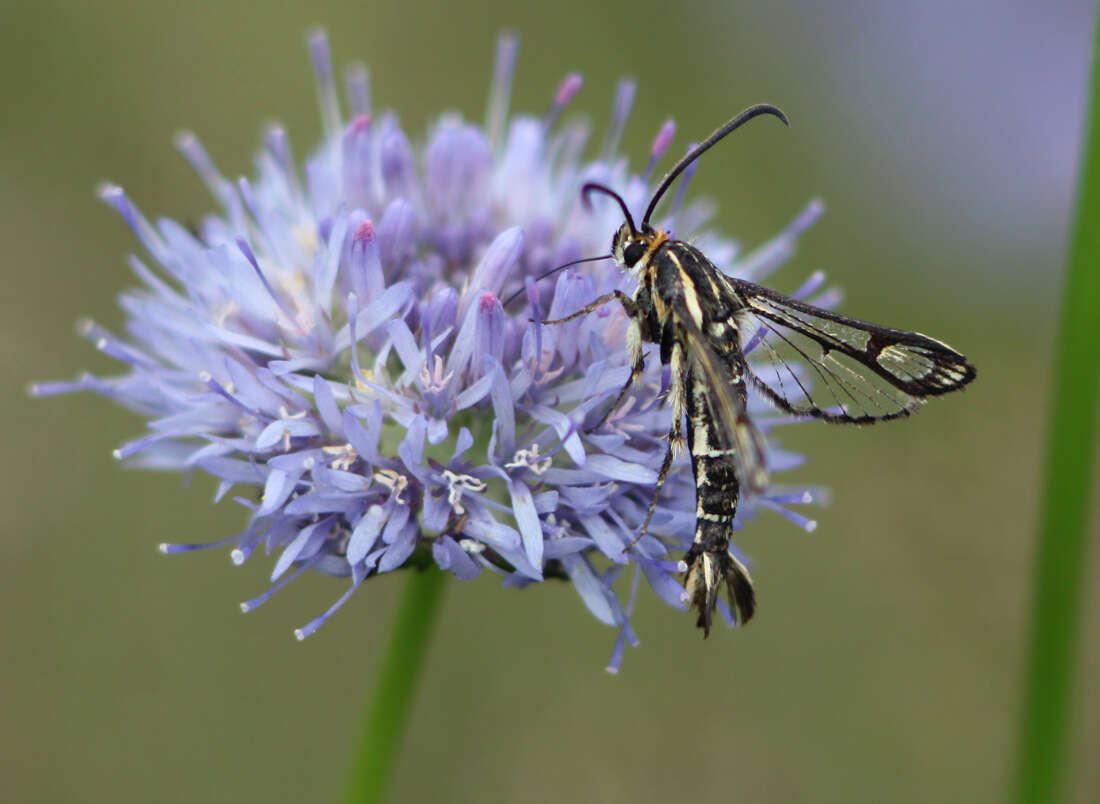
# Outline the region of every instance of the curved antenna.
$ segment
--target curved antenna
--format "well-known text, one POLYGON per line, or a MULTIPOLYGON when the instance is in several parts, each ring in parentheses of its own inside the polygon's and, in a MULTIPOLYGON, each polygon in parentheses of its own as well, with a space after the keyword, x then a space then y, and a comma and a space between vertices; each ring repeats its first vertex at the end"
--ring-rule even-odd
POLYGON ((633 234, 637 232, 634 221, 624 200, 619 194, 606 186, 595 182, 589 182, 582 185, 581 194, 586 208, 591 209, 591 203, 588 196, 592 191, 598 191, 611 197, 617 201, 633 234))
POLYGON ((789 127, 790 123, 784 112, 775 106, 768 104, 759 104, 747 108, 716 130, 703 142, 694 148, 679 161, 665 177, 651 199, 642 221, 642 226, 647 226, 656 207, 662 197, 677 177, 693 162, 727 135, 756 116, 763 114, 769 114, 776 117, 789 127))
MULTIPOLYGON (((575 260, 556 267, 535 278, 535 283, 543 279, 550 276, 559 271, 572 266, 583 263, 597 261, 610 258, 613 256, 609 254, 575 260)), ((502 303, 502 308, 507 306, 521 294, 525 288, 521 288, 502 303)))

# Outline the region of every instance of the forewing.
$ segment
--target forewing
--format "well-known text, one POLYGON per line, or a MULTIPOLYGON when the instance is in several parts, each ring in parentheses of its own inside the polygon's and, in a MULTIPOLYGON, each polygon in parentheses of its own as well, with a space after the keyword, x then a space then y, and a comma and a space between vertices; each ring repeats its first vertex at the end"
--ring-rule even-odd
POLYGON ((691 370, 700 372, 707 387, 707 398, 713 424, 716 428, 716 437, 710 440, 715 446, 732 449, 730 455, 738 481, 746 492, 758 494, 767 487, 768 478, 763 439, 760 433, 748 416, 743 396, 734 392, 733 382, 741 380, 742 369, 739 352, 735 360, 723 359, 702 334, 689 314, 677 315, 683 333, 684 347, 691 370))
POLYGON ((975 377, 975 370, 962 355, 941 342, 916 333, 879 326, 808 305, 751 282, 729 278, 731 288, 742 304, 741 323, 744 351, 754 358, 749 375, 756 389, 780 408, 795 415, 811 416, 833 422, 866 423, 906 416, 928 398, 962 388, 975 377))

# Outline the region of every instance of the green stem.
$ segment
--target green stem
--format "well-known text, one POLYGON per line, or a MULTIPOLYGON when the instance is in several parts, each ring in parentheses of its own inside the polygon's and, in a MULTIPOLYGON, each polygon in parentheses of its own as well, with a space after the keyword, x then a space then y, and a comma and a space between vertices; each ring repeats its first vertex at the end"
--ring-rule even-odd
POLYGON ((1044 483, 1039 526, 1028 677, 1022 730, 1017 795, 1019 804, 1056 802, 1062 794, 1067 751, 1085 572, 1092 463, 1100 381, 1100 118, 1100 65, 1094 48, 1075 222, 1070 245, 1055 360, 1044 483))
POLYGON ((417 680, 427 648, 427 642, 437 615, 446 574, 433 566, 423 571, 411 570, 400 600, 389 641, 381 660, 373 691, 367 702, 364 726, 346 799, 347 804, 377 804, 384 800, 410 709, 417 680))

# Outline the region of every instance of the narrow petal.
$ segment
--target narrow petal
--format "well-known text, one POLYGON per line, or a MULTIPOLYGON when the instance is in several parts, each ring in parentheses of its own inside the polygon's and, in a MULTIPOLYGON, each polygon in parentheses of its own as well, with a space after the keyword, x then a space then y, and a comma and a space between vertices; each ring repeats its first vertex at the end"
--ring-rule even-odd
POLYGON ((523 229, 517 226, 504 231, 490 244, 473 274, 470 281, 471 291, 486 291, 496 295, 500 293, 506 280, 514 273, 525 244, 525 234, 523 229))
POLYGON ((441 570, 450 571, 460 580, 471 580, 480 574, 480 568, 460 546, 449 536, 445 535, 435 540, 432 545, 433 558, 441 570))
POLYGON ((314 555, 327 534, 326 526, 330 527, 331 523, 325 520, 304 527, 284 550, 277 561, 271 575, 271 580, 276 581, 298 558, 307 559, 314 555))
POLYGON ((330 383, 319 375, 314 375, 313 387, 314 397, 318 412, 325 426, 330 433, 337 438, 343 438, 343 430, 342 417, 331 388, 330 383))
POLYGON ((566 570, 575 589, 588 609, 596 619, 607 625, 615 625, 615 618, 607 598, 608 592, 600 579, 583 557, 573 555, 562 557, 562 563, 566 570))
POLYGON ((402 565, 415 549, 415 540, 418 530, 415 523, 411 523, 401 531, 398 538, 389 546, 381 557, 378 564, 378 572, 382 573, 391 571, 402 565))
POLYGON ((544 542, 541 524, 533 502, 531 492, 525 483, 518 481, 509 481, 508 486, 513 509, 522 539, 525 552, 532 566, 541 567, 544 542))
POLYGON ((388 517, 387 512, 379 505, 373 505, 359 521, 353 530, 349 539, 346 550, 347 562, 353 566, 359 564, 373 548, 388 517))
POLYGON ((350 586, 329 609, 306 625, 294 631, 296 640, 302 641, 311 635, 345 603, 357 589, 366 576, 365 569, 353 569, 352 576, 353 580, 350 586))

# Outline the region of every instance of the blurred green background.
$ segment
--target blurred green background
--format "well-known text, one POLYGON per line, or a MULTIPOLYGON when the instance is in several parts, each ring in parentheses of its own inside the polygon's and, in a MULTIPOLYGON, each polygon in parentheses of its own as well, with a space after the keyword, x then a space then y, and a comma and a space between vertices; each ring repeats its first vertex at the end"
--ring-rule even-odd
MULTIPOLYGON (((545 5, 361 2, 152 4, 9 2, 0 39, 0 209, 2 414, 8 430, 0 504, 5 512, 0 741, 0 776, 8 802, 337 801, 400 577, 372 581, 316 635, 299 645, 290 633, 327 607, 345 587, 329 577, 304 577, 247 618, 235 606, 265 588, 269 561, 233 569, 224 550, 164 559, 157 543, 221 538, 239 527, 238 509, 210 506, 212 482, 122 470, 109 453, 143 423, 93 396, 28 401, 26 383, 114 367, 73 332, 84 314, 118 330, 117 292, 133 282, 123 258, 137 246, 118 218, 93 196, 99 180, 118 181, 149 215, 194 221, 214 206, 170 143, 176 129, 195 129, 226 175, 248 174, 263 121, 282 119, 301 157, 321 129, 302 34, 314 22, 328 28, 337 64, 363 59, 371 68, 376 106, 396 107, 412 137, 444 108, 482 119, 494 41, 504 26, 522 35, 513 109, 540 113, 565 72, 582 71, 587 84, 572 108, 604 124, 617 77, 635 75, 640 91, 623 148, 641 164, 653 134, 668 115, 678 122, 677 150, 750 102, 777 102, 793 117, 791 132, 751 127, 704 161, 692 188, 721 202, 717 225, 752 247, 776 231, 812 196, 824 198, 829 211, 773 285, 790 291, 818 267, 846 290, 845 312, 936 335, 966 352, 980 369, 975 385, 906 422, 861 431, 802 425, 785 442, 812 457, 800 478, 832 486, 835 501, 808 536, 775 517, 759 519, 739 540, 753 559, 762 607, 751 628, 701 641, 690 620, 642 592, 634 622, 643 642, 615 678, 602 672, 614 634, 594 621, 568 586, 506 591, 490 579, 450 585, 393 788, 393 801, 815 801, 999 801, 1007 794, 1015 743, 1050 346, 1072 190, 1091 16, 1089 2, 918 3, 755 3, 559 2, 545 5)), ((1096 801, 1100 746, 1100 557, 1093 551, 1070 790, 1074 802, 1096 801)))

